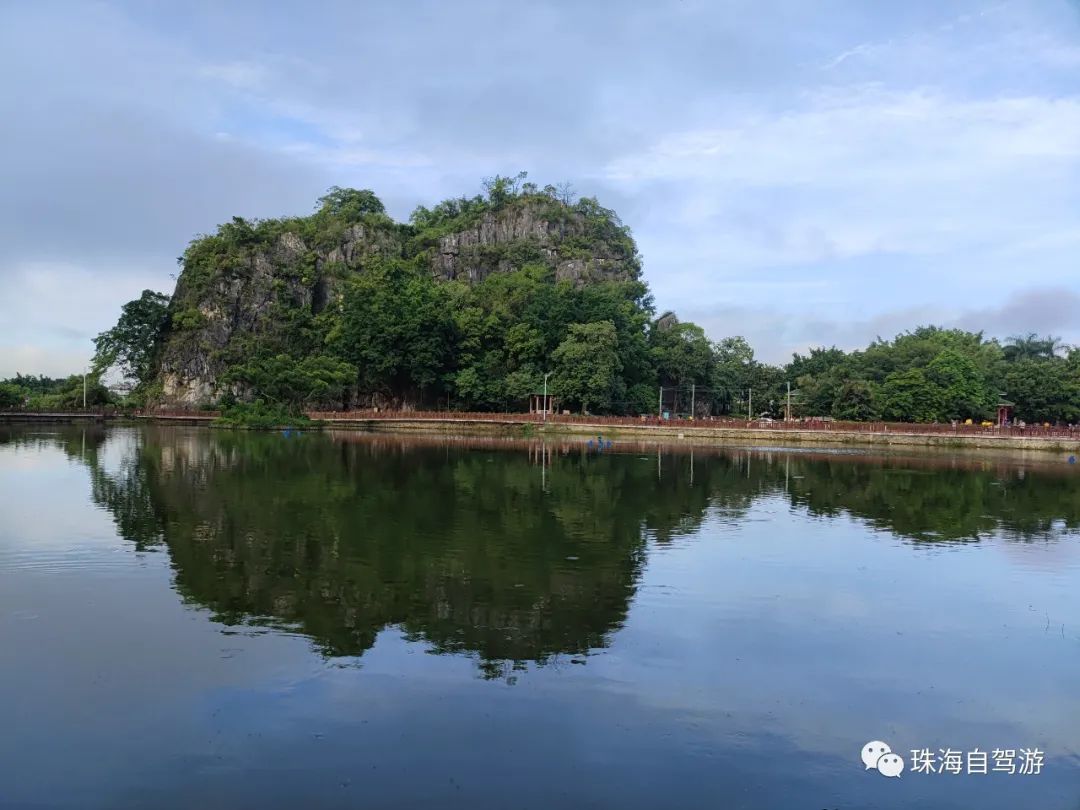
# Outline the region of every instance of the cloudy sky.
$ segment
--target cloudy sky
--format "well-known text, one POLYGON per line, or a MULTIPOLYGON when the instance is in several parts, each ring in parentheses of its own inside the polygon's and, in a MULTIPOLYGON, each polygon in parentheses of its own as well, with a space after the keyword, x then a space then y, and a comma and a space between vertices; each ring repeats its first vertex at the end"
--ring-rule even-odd
POLYGON ((329 185, 372 188, 401 219, 417 204, 478 191, 481 177, 524 170, 538 183, 567 181, 616 210, 635 233, 657 305, 703 324, 714 338, 743 333, 770 362, 817 343, 852 348, 927 321, 983 329, 996 336, 1038 330, 1080 343, 1080 4, 1071 0, 865 2, 861 0, 684 2, 411 2, 56 2, 0 3, 0 376, 22 372, 69 373, 86 365, 93 335, 113 324, 121 304, 148 287, 171 292, 177 257, 191 237, 229 218, 305 213, 329 185))

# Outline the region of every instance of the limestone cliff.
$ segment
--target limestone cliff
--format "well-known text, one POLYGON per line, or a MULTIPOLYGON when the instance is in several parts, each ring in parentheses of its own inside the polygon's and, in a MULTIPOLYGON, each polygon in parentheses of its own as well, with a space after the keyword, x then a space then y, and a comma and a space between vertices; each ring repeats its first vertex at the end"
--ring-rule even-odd
POLYGON ((548 205, 529 204, 510 206, 500 211, 487 213, 473 226, 441 237, 431 262, 432 270, 439 278, 476 281, 493 272, 512 270, 530 261, 540 261, 554 268, 556 279, 581 283, 610 279, 636 279, 639 269, 633 253, 628 253, 620 233, 590 230, 587 217, 548 205))
POLYGON ((236 218, 213 234, 195 239, 185 253, 170 310, 170 320, 160 352, 156 403, 167 406, 191 408, 210 405, 229 391, 241 397, 245 392, 222 381, 223 371, 255 352, 302 354, 313 329, 330 329, 323 323, 341 297, 349 279, 382 260, 399 260, 430 273, 435 280, 471 284, 497 273, 538 265, 552 273, 553 281, 581 285, 603 281, 634 281, 640 277, 640 264, 632 238, 613 213, 586 199, 570 206, 542 193, 522 194, 496 205, 480 199, 455 201, 449 210, 424 211, 427 219, 407 225, 391 221, 371 192, 335 191, 339 194, 310 217, 250 222, 236 218))

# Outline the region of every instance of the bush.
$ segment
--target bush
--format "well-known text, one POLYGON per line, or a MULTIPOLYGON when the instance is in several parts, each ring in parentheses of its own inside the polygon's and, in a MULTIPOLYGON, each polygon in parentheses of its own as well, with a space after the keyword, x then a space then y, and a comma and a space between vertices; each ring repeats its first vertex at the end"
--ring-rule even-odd
POLYGON ((292 427, 303 427, 313 425, 312 421, 305 415, 293 412, 282 406, 269 404, 260 399, 250 403, 239 403, 224 408, 214 424, 220 426, 268 430, 292 427))

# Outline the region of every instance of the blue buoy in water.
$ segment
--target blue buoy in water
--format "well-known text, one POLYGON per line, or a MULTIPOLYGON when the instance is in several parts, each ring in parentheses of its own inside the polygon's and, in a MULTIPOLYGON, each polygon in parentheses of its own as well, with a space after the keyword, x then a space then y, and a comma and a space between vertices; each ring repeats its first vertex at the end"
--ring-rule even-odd
POLYGON ((1071 464, 1075 464, 1076 462, 1076 456, 1074 455, 1070 455, 1068 459, 1068 463, 1071 464))

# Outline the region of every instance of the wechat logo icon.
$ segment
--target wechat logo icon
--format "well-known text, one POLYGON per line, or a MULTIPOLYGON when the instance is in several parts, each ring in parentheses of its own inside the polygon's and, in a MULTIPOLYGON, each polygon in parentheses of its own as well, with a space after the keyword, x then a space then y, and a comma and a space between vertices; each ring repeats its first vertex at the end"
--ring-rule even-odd
POLYGON ((864 745, 861 751, 861 758, 866 770, 875 769, 882 775, 888 777, 899 777, 904 768, 904 758, 892 752, 889 745, 881 741, 871 741, 864 745))

